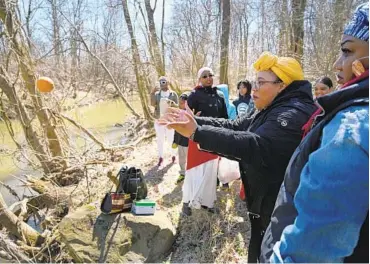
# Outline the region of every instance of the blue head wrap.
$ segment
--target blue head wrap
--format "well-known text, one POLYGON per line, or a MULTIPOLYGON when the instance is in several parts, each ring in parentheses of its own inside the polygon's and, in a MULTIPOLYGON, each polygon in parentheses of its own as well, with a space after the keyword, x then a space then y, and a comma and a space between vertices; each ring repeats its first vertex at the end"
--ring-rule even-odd
POLYGON ((353 36, 354 37, 368 42, 369 38, 369 3, 367 2, 357 7, 351 20, 346 26, 344 32, 345 35, 353 36))

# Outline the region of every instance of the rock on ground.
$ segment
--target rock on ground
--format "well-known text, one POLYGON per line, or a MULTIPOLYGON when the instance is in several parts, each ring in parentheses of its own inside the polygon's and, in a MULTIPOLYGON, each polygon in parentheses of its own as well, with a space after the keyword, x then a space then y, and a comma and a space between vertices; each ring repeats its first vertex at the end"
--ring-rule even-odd
POLYGON ((135 216, 130 213, 126 213, 113 215, 107 215, 101 214, 98 204, 90 204, 79 208, 65 217, 59 225, 59 230, 63 243, 65 243, 67 250, 75 262, 105 262, 109 263, 136 262, 153 262, 160 261, 166 253, 170 250, 175 238, 175 229, 167 216, 167 214, 161 211, 157 211, 154 216, 135 216))

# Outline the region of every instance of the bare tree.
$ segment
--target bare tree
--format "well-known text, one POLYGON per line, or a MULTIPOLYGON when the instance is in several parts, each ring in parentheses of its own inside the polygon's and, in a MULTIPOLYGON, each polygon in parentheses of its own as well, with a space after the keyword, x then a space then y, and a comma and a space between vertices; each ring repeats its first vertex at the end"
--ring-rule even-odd
POLYGON ((154 20, 154 14, 157 4, 157 0, 155 0, 154 6, 152 9, 150 2, 150 0, 145 0, 145 7, 147 15, 148 20, 149 34, 149 43, 152 56, 157 74, 160 76, 164 76, 165 72, 164 61, 162 61, 163 56, 162 56, 160 48, 158 42, 158 37, 156 32, 156 28, 154 20))
POLYGON ((124 15, 128 31, 130 36, 131 42, 131 50, 132 54, 134 71, 136 78, 139 94, 141 100, 144 116, 147 120, 152 120, 152 119, 148 105, 148 101, 147 90, 145 87, 145 83, 144 78, 141 72, 141 61, 138 47, 134 33, 129 12, 128 5, 128 1, 126 0, 122 0, 124 15))
POLYGON ((50 5, 51 7, 52 15, 52 19, 53 33, 52 31, 53 37, 53 44, 54 54, 56 58, 57 64, 57 66, 60 66, 60 57, 62 53, 61 41, 60 36, 60 29, 58 13, 58 0, 49 0, 50 5))
POLYGON ((230 0, 223 0, 221 1, 222 13, 222 28, 221 37, 220 70, 220 83, 224 83, 227 84, 228 82, 228 75, 229 57, 228 59, 229 53, 229 47, 230 25, 230 0))
POLYGON ((334 79, 334 74, 332 66, 339 52, 339 48, 332 48, 335 46, 339 47, 339 43, 345 22, 349 17, 351 12, 359 2, 357 1, 346 1, 338 0, 330 2, 321 2, 316 0, 312 0, 308 2, 306 7, 307 15, 305 31, 304 60, 304 64, 303 64, 307 77, 311 79, 315 79, 322 75, 326 75, 334 79))
POLYGON ((209 61, 215 61, 213 55, 219 53, 215 46, 220 42, 213 37, 216 35, 216 22, 219 16, 219 8, 214 1, 198 1, 187 0, 185 1, 176 1, 175 3, 177 7, 174 11, 173 16, 176 21, 171 27, 171 36, 168 45, 170 52, 170 56, 173 74, 182 77, 182 79, 190 79, 193 81, 189 85, 193 85, 196 81, 196 73, 198 69, 205 65, 212 66, 209 61))
POLYGON ((288 0, 284 0, 280 1, 279 6, 280 11, 278 20, 279 26, 279 37, 278 44, 279 42, 278 50, 278 54, 281 56, 287 55, 287 52, 290 46, 290 30, 291 32, 290 25, 290 20, 288 8, 288 0))
POLYGON ((297 58, 298 62, 302 60, 303 53, 304 29, 304 15, 306 3, 306 0, 292 0, 292 20, 291 41, 291 47, 290 49, 293 56, 297 58))
POLYGON ((165 0, 163 0, 162 7, 162 16, 161 33, 161 42, 162 62, 164 69, 165 67, 165 50, 164 33, 164 26, 165 10, 165 0))
POLYGON ((23 43, 25 43, 19 21, 14 11, 14 6, 4 0, 0 2, 0 19, 4 25, 8 44, 17 60, 20 75, 22 83, 31 97, 36 116, 47 140, 48 149, 45 149, 42 143, 36 138, 37 133, 30 128, 31 124, 31 120, 27 111, 21 104, 6 68, 1 67, 1 73, 0 80, 2 84, 1 88, 7 96, 10 102, 16 106, 20 118, 24 120, 23 127, 26 136, 33 150, 37 152, 37 156, 45 171, 49 171, 53 169, 50 163, 50 158, 54 158, 60 164, 65 168, 68 162, 64 159, 65 153, 60 136, 58 132, 58 121, 48 110, 44 105, 43 99, 37 91, 35 86, 36 76, 34 68, 35 63, 31 56, 30 52, 23 43))

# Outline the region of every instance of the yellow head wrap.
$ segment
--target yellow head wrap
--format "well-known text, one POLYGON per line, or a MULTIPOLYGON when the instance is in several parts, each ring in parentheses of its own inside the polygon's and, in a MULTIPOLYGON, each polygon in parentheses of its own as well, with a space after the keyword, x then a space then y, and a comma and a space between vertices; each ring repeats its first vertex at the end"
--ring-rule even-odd
POLYGON ((260 56, 258 60, 253 64, 254 67, 257 72, 270 70, 276 74, 283 82, 284 84, 288 85, 294 81, 299 80, 303 80, 304 78, 303 72, 301 66, 297 60, 293 58, 289 57, 279 57, 268 52, 263 52, 260 56))

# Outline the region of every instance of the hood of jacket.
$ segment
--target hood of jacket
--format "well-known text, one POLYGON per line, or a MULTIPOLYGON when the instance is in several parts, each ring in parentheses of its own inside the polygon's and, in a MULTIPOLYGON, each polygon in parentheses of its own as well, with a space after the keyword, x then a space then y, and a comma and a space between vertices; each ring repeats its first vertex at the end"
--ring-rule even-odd
POLYGON ((283 102, 290 99, 291 98, 305 98, 313 100, 312 90, 312 86, 310 82, 306 80, 302 80, 298 81, 294 81, 283 90, 273 101, 271 105, 277 104, 281 102, 283 102))
POLYGON ((225 84, 221 84, 216 86, 217 90, 221 91, 223 94, 225 101, 227 107, 229 107, 229 93, 228 86, 225 84))

